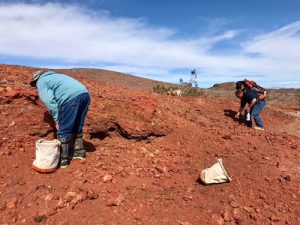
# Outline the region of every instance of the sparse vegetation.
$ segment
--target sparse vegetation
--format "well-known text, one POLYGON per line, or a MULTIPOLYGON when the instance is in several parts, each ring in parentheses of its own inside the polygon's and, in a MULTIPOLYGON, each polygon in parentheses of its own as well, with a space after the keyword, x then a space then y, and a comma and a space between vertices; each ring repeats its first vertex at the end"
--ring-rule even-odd
POLYGON ((153 87, 153 91, 156 93, 162 94, 166 94, 170 91, 177 90, 175 89, 180 89, 180 87, 179 86, 171 85, 158 84, 153 87))
POLYGON ((203 96, 204 94, 204 90, 196 87, 183 88, 180 86, 169 86, 161 84, 158 84, 153 87, 153 91, 156 93, 162 94, 166 94, 165 95, 172 91, 177 90, 179 90, 178 89, 182 91, 182 95, 185 96, 203 96))
POLYGON ((179 81, 180 85, 170 85, 158 84, 153 87, 153 91, 156 93, 163 94, 167 94, 175 90, 181 90, 183 96, 202 96, 204 95, 204 91, 202 89, 198 88, 198 84, 196 80, 197 78, 197 73, 195 69, 191 71, 191 77, 189 82, 185 82, 181 77, 179 81))
POLYGON ((202 89, 194 87, 191 88, 189 88, 185 93, 184 91, 184 95, 197 97, 198 96, 202 96, 204 95, 204 91, 202 89))

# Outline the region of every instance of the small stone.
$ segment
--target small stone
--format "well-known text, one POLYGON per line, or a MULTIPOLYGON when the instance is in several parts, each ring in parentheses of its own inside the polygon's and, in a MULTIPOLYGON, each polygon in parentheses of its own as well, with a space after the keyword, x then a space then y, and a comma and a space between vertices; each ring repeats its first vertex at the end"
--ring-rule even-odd
POLYGON ((111 181, 112 181, 113 178, 112 175, 108 174, 106 175, 102 178, 102 179, 104 183, 111 181))
POLYGON ((4 211, 6 208, 6 204, 2 202, 0 202, 0 211, 4 211))
POLYGON ((247 211, 249 213, 253 213, 255 210, 251 207, 246 206, 244 207, 243 207, 245 211, 247 211))
POLYGON ((89 190, 88 193, 88 199, 90 200, 94 200, 98 198, 99 197, 98 194, 93 192, 94 191, 89 190))
POLYGON ((258 221, 258 218, 256 213, 251 213, 250 216, 251 219, 255 221, 258 221))
POLYGON ((180 225, 192 225, 192 223, 188 222, 181 222, 180 225))
POLYGON ((225 222, 229 222, 233 220, 233 218, 231 212, 227 211, 225 211, 222 215, 223 218, 225 222))
POLYGON ((280 222, 280 220, 277 216, 273 215, 269 218, 272 222, 280 222))
POLYGON ((60 197, 58 202, 57 207, 59 209, 66 207, 66 205, 62 197, 60 197))
POLYGON ((219 225, 223 225, 224 224, 224 220, 221 216, 217 214, 213 214, 212 216, 211 214, 211 218, 219 225))
POLYGON ((10 202, 6 203, 6 208, 9 209, 13 209, 17 208, 17 199, 15 199, 10 202))
POLYGON ((234 201, 230 201, 229 203, 232 208, 238 208, 239 206, 239 204, 238 203, 234 201))
POLYGON ((36 215, 38 216, 34 216, 34 221, 38 223, 39 223, 46 220, 47 218, 47 216, 43 215, 36 215))
POLYGON ((290 175, 286 175, 282 178, 284 178, 284 180, 289 181, 291 181, 291 176, 290 175))
POLYGON ((58 211, 54 209, 50 209, 46 211, 46 216, 50 217, 51 216, 55 215, 57 212, 58 211))
POLYGON ((123 195, 121 194, 119 194, 119 195, 111 197, 111 198, 107 200, 106 205, 109 207, 115 206, 119 206, 125 199, 123 195))
POLYGON ((153 153, 149 153, 149 157, 154 158, 155 157, 153 153))
POLYGON ((44 197, 45 202, 46 201, 51 201, 53 198, 53 194, 49 193, 44 197))
POLYGON ((64 195, 64 199, 68 202, 70 202, 78 196, 78 194, 74 192, 67 192, 65 196, 64 195))
POLYGON ((242 209, 236 208, 233 210, 233 217, 235 220, 239 220, 243 219, 243 216, 242 209))
POLYGON ((12 155, 12 151, 8 149, 6 149, 1 152, 0 153, 1 156, 11 156, 12 155))

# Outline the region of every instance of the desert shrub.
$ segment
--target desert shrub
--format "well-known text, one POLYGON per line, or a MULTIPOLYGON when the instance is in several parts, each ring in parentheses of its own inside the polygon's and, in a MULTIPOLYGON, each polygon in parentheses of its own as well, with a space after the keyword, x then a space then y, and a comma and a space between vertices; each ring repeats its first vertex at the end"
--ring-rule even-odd
POLYGON ((166 94, 170 91, 177 90, 179 89, 182 90, 182 95, 185 96, 193 96, 197 97, 198 96, 202 96, 204 95, 204 91, 202 89, 194 87, 182 87, 174 85, 173 86, 169 85, 169 86, 161 84, 158 84, 153 86, 153 91, 156 93, 162 94, 166 94))
POLYGON ((205 95, 204 94, 204 91, 202 89, 198 88, 192 88, 194 87, 190 88, 189 88, 183 92, 183 95, 188 96, 192 96, 196 97, 205 95))
POLYGON ((169 88, 162 84, 158 84, 153 86, 153 91, 156 93, 162 94, 166 94, 169 90, 169 88))
POLYGON ((170 85, 158 84, 153 86, 153 91, 156 93, 162 94, 166 94, 170 91, 178 89, 180 89, 179 87, 174 85, 175 86, 170 85))

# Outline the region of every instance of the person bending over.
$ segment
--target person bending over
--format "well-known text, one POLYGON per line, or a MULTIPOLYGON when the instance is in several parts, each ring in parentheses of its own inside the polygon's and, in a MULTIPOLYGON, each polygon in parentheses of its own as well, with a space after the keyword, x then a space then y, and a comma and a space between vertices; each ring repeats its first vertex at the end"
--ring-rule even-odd
POLYGON ((40 99, 44 102, 52 116, 56 124, 57 134, 58 139, 61 143, 60 168, 64 168, 68 167, 70 159, 84 159, 86 152, 83 145, 83 127, 90 103, 90 96, 86 87, 78 81, 66 75, 57 73, 50 71, 38 71, 33 74, 30 85, 37 88, 40 99), (70 156, 69 145, 72 135, 75 137, 75 147, 73 156, 70 156))
POLYGON ((235 94, 241 101, 241 105, 239 110, 235 116, 237 118, 241 117, 240 116, 240 115, 244 115, 245 110, 249 107, 248 113, 250 110, 250 117, 251 115, 250 122, 250 127, 252 127, 252 119, 254 119, 256 125, 255 129, 264 130, 264 125, 260 115, 262 111, 265 107, 266 103, 265 99, 260 100, 259 97, 259 92, 251 89, 243 89, 241 90, 237 90, 235 94))

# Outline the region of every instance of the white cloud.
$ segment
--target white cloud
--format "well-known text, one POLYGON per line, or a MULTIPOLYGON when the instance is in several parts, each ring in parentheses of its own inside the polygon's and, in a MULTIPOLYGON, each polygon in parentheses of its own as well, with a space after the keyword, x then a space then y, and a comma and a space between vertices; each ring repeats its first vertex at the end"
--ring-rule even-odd
POLYGON ((300 57, 300 21, 297 21, 282 28, 273 32, 256 37, 255 37, 253 41, 245 45, 245 51, 251 53, 257 53, 264 57, 276 60, 282 60, 286 62, 290 62, 297 61, 300 57))
POLYGON ((275 31, 255 37, 241 44, 241 48, 236 53, 229 55, 212 53, 211 49, 219 43, 232 40, 239 35, 239 31, 229 30, 222 34, 188 39, 179 38, 179 31, 168 28, 151 26, 142 19, 117 18, 113 17, 106 11, 94 11, 80 8, 79 6, 56 4, 0 4, 0 55, 28 57, 46 60, 55 60, 59 63, 73 65, 77 63, 81 65, 114 65, 103 67, 150 77, 160 74, 162 80, 175 82, 181 75, 176 76, 171 71, 178 69, 190 69, 196 67, 205 74, 201 79, 216 82, 231 80, 236 76, 242 74, 265 74, 260 80, 274 86, 286 79, 290 81, 299 81, 300 65, 297 61, 300 57, 300 21, 293 23, 275 31))

